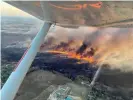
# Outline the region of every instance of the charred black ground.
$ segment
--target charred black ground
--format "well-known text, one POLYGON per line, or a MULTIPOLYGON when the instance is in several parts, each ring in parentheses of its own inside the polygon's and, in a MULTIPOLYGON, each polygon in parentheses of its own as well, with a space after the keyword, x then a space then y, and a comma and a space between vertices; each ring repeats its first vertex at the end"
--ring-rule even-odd
MULTIPOLYGON (((91 79, 92 79, 92 78, 94 74, 97 69, 97 68, 92 67, 92 64, 86 63, 82 63, 80 64, 76 63, 80 61, 76 59, 68 58, 67 56, 63 55, 56 53, 58 54, 49 53, 45 52, 47 53, 38 53, 35 59, 32 64, 32 67, 37 67, 44 70, 48 70, 53 72, 56 71, 63 74, 64 75, 69 78, 73 80, 79 75, 82 75, 87 77, 91 79)), ((18 62, 21 57, 23 54, 25 50, 26 49, 12 48, 7 48, 2 50, 2 57, 3 61, 4 59, 9 62, 18 62)))

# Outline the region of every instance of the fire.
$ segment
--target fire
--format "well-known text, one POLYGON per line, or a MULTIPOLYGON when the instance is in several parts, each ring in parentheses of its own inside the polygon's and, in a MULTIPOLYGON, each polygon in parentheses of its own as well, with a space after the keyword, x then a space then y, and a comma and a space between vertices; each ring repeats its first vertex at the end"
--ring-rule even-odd
MULTIPOLYGON (((47 42, 47 43, 43 48, 42 50, 50 50, 47 52, 55 53, 59 53, 63 55, 65 55, 70 58, 74 58, 79 60, 77 63, 79 64, 88 62, 98 64, 96 65, 109 64, 113 70, 113 68, 114 68, 122 70, 122 71, 133 70, 132 61, 133 63, 133 51, 132 53, 133 47, 133 29, 128 29, 113 28, 109 28, 105 29, 97 30, 91 33, 86 33, 82 38, 82 33, 75 32, 75 33, 72 31, 73 32, 67 31, 70 32, 69 34, 76 34, 75 36, 73 35, 66 35, 63 39, 61 35, 57 36, 60 38, 55 37, 57 41, 51 42, 47 42), (81 35, 81 36, 79 35, 80 33, 81 35)), ((79 31, 81 31, 80 29, 79 31)), ((84 33, 84 30, 83 31, 84 33)))
MULTIPOLYGON (((69 39, 67 42, 63 42, 63 41, 58 44, 56 44, 52 46, 51 47, 47 52, 52 53, 57 53, 65 55, 69 58, 71 58, 78 59, 78 60, 87 62, 92 63, 96 62, 96 60, 94 58, 95 51, 94 48, 88 46, 90 46, 90 43, 86 44, 84 41, 80 40, 69 39)), ((40 50, 44 50, 42 49, 47 45, 43 46, 43 44, 40 48, 40 50)), ((50 45, 49 43, 48 45, 50 45)))
POLYGON ((95 61, 93 57, 91 56, 85 57, 79 54, 73 53, 75 52, 62 51, 52 50, 47 51, 50 53, 57 53, 65 55, 69 58, 74 58, 79 60, 83 60, 89 62, 90 63, 94 63, 95 61))

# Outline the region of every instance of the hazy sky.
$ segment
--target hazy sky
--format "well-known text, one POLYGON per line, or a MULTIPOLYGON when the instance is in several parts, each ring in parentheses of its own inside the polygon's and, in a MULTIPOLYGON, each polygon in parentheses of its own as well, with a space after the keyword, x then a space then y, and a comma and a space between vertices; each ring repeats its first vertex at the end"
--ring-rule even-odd
POLYGON ((11 5, 0 0, 1 4, 0 8, 1 6, 1 15, 4 16, 17 16, 28 17, 32 17, 32 16, 25 12, 11 5))

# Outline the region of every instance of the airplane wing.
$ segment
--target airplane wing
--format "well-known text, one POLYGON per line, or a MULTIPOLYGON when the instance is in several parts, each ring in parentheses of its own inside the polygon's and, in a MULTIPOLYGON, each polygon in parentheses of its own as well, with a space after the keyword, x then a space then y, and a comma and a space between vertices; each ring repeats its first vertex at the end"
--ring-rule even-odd
POLYGON ((4 1, 28 13, 40 19, 41 20, 48 22, 57 23, 55 24, 60 26, 67 27, 72 27, 87 26, 106 27, 125 27, 123 28, 129 27, 133 27, 133 2, 131 1, 89 1, 4 1))

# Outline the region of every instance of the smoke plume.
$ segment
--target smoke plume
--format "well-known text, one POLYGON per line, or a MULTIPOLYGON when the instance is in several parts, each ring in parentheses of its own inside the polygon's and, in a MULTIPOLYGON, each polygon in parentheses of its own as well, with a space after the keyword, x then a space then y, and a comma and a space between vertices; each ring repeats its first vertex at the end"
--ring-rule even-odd
MULTIPOLYGON (((49 33, 48 37, 50 36, 54 37, 54 48, 50 48, 53 49, 57 48, 64 48, 64 50, 66 50, 72 48, 77 54, 81 53, 82 54, 86 52, 86 55, 88 50, 91 50, 91 53, 94 54, 93 56, 94 58, 97 62, 97 64, 107 64, 111 65, 111 69, 117 68, 115 69, 120 69, 123 71, 133 71, 133 29, 131 28, 103 28, 85 27, 81 27, 77 29, 70 29, 58 27, 56 27, 54 31, 49 33), (94 53, 95 50, 95 54, 94 53)), ((52 43, 49 44, 52 45, 52 43)))

